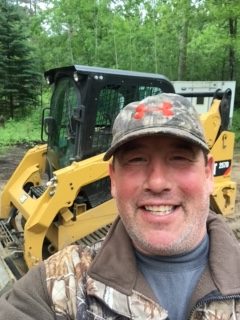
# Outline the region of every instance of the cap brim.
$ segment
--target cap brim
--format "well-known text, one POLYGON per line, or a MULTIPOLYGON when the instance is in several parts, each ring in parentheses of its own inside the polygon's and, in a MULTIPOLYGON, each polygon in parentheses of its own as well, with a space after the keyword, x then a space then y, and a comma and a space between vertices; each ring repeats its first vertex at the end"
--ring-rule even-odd
POLYGON ((148 128, 150 127, 143 129, 134 131, 129 133, 121 138, 118 138, 118 143, 114 144, 108 149, 104 155, 103 160, 105 161, 109 160, 119 147, 130 141, 144 136, 161 135, 168 135, 176 137, 182 139, 186 140, 194 144, 199 146, 201 148, 206 152, 209 152, 209 148, 205 141, 202 140, 195 136, 191 133, 190 132, 175 128, 164 127, 158 128, 148 128))

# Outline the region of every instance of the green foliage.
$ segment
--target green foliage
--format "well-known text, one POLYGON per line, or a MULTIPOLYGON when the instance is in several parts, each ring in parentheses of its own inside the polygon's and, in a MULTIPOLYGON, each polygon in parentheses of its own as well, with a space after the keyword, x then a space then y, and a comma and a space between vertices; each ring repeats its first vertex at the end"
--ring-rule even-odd
POLYGON ((52 6, 38 15, 38 26, 40 31, 40 46, 42 53, 44 68, 50 68, 62 65, 77 64, 83 64, 125 69, 163 73, 173 80, 231 80, 230 64, 230 50, 232 54, 232 62, 235 56, 234 69, 238 67, 240 51, 240 45, 238 37, 230 33, 229 21, 239 19, 240 3, 210 0, 200 1, 183 0, 179 1, 154 1, 149 0, 141 1, 136 0, 132 1, 96 0, 87 1, 71 0, 56 0, 51 2, 52 6), (219 11, 219 3, 222 9, 219 11))
POLYGON ((235 142, 239 147, 240 145, 240 109, 238 108, 239 109, 235 109, 234 111, 232 123, 232 129, 234 133, 235 131, 235 142))

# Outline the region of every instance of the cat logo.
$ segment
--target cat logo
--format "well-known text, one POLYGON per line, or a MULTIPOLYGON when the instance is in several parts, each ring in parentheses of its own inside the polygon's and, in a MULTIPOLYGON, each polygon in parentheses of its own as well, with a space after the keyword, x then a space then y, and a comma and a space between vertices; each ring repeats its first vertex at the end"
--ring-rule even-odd
POLYGON ((214 176, 226 176, 230 174, 231 168, 231 160, 226 160, 222 161, 216 161, 214 165, 214 176))

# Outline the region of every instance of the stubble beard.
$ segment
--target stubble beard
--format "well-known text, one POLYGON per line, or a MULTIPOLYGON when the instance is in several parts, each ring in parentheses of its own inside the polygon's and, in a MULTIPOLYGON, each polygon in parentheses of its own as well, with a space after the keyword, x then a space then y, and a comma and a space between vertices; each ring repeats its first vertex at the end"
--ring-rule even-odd
MULTIPOLYGON (((210 202, 208 194, 202 201, 202 205, 197 208, 199 214, 193 216, 195 217, 187 226, 182 234, 175 240, 169 243, 168 245, 160 243, 158 244, 153 244, 145 239, 144 234, 140 232, 137 224, 134 218, 129 219, 127 216, 123 216, 122 219, 124 225, 132 241, 135 248, 141 252, 151 255, 170 256, 182 254, 189 252, 195 248, 199 244, 205 235, 204 231, 202 235, 198 232, 201 230, 206 230, 206 222, 209 211, 210 202)), ((192 214, 185 208, 186 215, 192 214)), ((120 203, 117 203, 118 208, 121 207, 120 203)))

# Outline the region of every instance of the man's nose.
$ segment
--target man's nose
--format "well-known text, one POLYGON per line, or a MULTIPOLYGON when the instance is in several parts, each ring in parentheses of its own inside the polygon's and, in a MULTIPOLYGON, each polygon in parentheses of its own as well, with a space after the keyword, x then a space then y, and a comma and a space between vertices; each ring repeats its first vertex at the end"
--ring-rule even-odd
POLYGON ((149 170, 148 170, 144 187, 145 190, 150 191, 155 193, 159 193, 163 191, 169 191, 171 188, 171 180, 170 175, 169 168, 164 162, 164 161, 158 159, 154 161, 149 165, 149 170))

